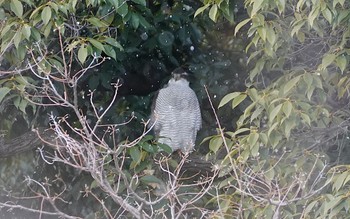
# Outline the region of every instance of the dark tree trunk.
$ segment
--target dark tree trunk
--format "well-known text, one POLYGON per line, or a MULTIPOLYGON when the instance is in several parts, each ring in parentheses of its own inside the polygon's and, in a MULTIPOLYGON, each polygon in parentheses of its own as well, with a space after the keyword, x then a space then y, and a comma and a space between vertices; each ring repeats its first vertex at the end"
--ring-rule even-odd
POLYGON ((55 137, 53 131, 51 130, 45 130, 45 128, 39 128, 35 130, 29 131, 18 137, 8 140, 7 140, 3 137, 0 136, 0 158, 3 158, 12 156, 16 154, 22 153, 33 149, 41 144, 43 144, 42 140, 44 140, 48 142, 52 142, 52 141, 55 137))
MULTIPOLYGON (((53 130, 41 127, 34 130, 29 131, 18 137, 8 140, 0 136, 0 158, 10 157, 14 155, 28 151, 33 149, 41 145, 46 145, 56 148, 55 145, 57 145, 56 136, 53 130)), ((188 158, 188 162, 185 163, 183 167, 183 172, 195 175, 199 174, 210 175, 212 174, 212 163, 203 159, 202 155, 195 154, 191 154, 188 158)), ((174 159, 180 159, 176 153, 173 153, 174 159)))

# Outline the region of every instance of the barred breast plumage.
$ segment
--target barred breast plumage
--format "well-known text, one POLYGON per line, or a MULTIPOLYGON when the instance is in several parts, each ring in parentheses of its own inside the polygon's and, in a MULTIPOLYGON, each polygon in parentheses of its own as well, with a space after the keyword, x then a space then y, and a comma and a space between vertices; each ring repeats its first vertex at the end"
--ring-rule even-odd
POLYGON ((179 150, 183 152, 188 152, 192 151, 195 144, 196 136, 198 131, 201 127, 201 114, 198 100, 196 94, 189 86, 189 82, 183 78, 173 77, 175 78, 170 79, 166 87, 160 90, 155 100, 155 105, 151 117, 151 123, 155 123, 154 128, 155 133, 160 137, 158 141, 165 144, 169 145, 174 151, 179 150))

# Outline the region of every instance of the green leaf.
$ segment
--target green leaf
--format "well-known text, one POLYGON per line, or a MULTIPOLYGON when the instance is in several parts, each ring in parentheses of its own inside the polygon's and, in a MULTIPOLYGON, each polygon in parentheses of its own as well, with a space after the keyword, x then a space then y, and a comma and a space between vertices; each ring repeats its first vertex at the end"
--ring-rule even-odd
POLYGON ((24 99, 21 98, 20 105, 19 103, 18 109, 24 114, 26 114, 26 110, 25 110, 28 105, 28 101, 24 99))
POLYGON ((259 137, 261 142, 265 145, 269 144, 268 143, 268 137, 266 133, 260 133, 259 137))
POLYGON ((344 7, 345 0, 338 0, 339 4, 343 7, 344 7))
POLYGON ((310 118, 307 114, 303 113, 300 113, 300 115, 302 119, 307 125, 311 126, 311 122, 310 118))
POLYGON ((104 48, 103 44, 96 40, 92 38, 88 38, 87 40, 96 48, 100 50, 100 51, 104 51, 104 48))
POLYGON ((336 56, 335 54, 326 54, 322 59, 321 69, 325 69, 326 68, 335 60, 336 56))
POLYGON ((282 107, 283 104, 279 104, 279 105, 272 109, 272 110, 269 115, 269 122, 272 123, 275 118, 280 111, 282 107))
POLYGON ((150 135, 147 135, 143 137, 141 141, 142 142, 146 142, 154 139, 154 136, 150 135))
POLYGON ((63 72, 64 70, 62 63, 59 61, 59 57, 58 59, 50 58, 48 60, 53 67, 54 68, 58 70, 59 72, 63 72))
POLYGON ((343 55, 341 55, 337 57, 336 60, 335 59, 337 65, 341 71, 341 72, 345 72, 344 71, 347 65, 347 58, 343 55))
POLYGON ((207 4, 197 9, 194 15, 194 17, 198 16, 199 14, 203 13, 203 11, 207 9, 210 5, 211 4, 207 4))
POLYGON ((248 128, 241 128, 237 130, 236 130, 233 135, 236 136, 242 133, 251 130, 248 128))
POLYGON ((28 51, 26 47, 24 46, 26 45, 20 44, 16 52, 17 56, 19 59, 19 61, 23 61, 28 51))
POLYGON ((257 12, 258 11, 261 9, 262 4, 264 0, 256 0, 254 1, 253 2, 253 7, 251 12, 250 17, 253 17, 257 12))
POLYGON ((247 141, 250 146, 250 148, 254 147, 256 145, 259 138, 259 134, 258 133, 254 131, 255 132, 251 132, 248 137, 247 141))
POLYGON ((117 48, 121 51, 125 50, 124 49, 120 43, 113 38, 107 37, 105 40, 105 42, 117 48))
POLYGON ((201 141, 200 145, 201 145, 207 141, 213 138, 215 136, 209 136, 207 137, 206 137, 201 141))
POLYGON ((284 132, 287 139, 289 139, 291 131, 295 126, 295 121, 291 119, 287 119, 285 120, 284 121, 284 132))
POLYGON ((16 16, 21 18, 23 14, 23 7, 22 3, 18 0, 11 0, 10 7, 12 11, 16 14, 16 16))
POLYGON ((349 170, 346 178, 343 183, 343 186, 350 181, 350 175, 349 170))
POLYGON ((300 79, 301 76, 300 75, 298 76, 294 78, 293 78, 287 82, 284 86, 284 94, 288 93, 297 83, 300 79))
POLYGON ((257 88, 251 88, 247 90, 247 93, 252 101, 255 102, 259 101, 261 99, 259 95, 257 90, 255 89, 257 88))
POLYGON ((308 20, 311 27, 313 27, 313 23, 316 18, 320 15, 320 9, 319 5, 317 6, 312 8, 311 12, 309 13, 308 20))
POLYGON ((141 160, 141 152, 137 146, 133 146, 135 147, 131 147, 129 153, 130 151, 130 155, 131 157, 134 162, 139 163, 141 160))
MULTIPOLYGON (((234 181, 234 179, 231 175, 230 177, 228 177, 224 179, 221 181, 220 182, 218 188, 220 189, 224 188, 228 186, 231 186, 232 181, 234 181)), ((208 201, 207 204, 210 203, 217 203, 217 197, 214 197, 208 201)))
POLYGON ((48 38, 48 37, 50 34, 52 30, 52 24, 54 23, 50 22, 45 26, 44 31, 44 33, 43 33, 46 38, 48 38))
POLYGON ((232 104, 232 109, 233 109, 243 101, 246 99, 247 95, 248 94, 243 93, 241 94, 240 95, 233 99, 232 104))
POLYGON ((315 205, 317 204, 318 200, 316 200, 312 202, 308 205, 307 206, 303 212, 305 215, 309 215, 309 214, 315 205))
MULTIPOLYGON (((29 85, 29 83, 34 83, 35 79, 34 81, 32 78, 22 75, 20 76, 18 76, 14 78, 17 83, 18 81, 18 84, 26 86, 27 85, 29 85)), ((25 89, 21 90, 21 91, 25 91, 23 90, 25 89)))
POLYGON ((220 102, 218 108, 220 108, 225 105, 230 101, 235 98, 241 94, 241 92, 232 92, 234 93, 230 93, 224 96, 220 102))
POLYGON ((339 190, 344 184, 345 179, 348 177, 349 173, 350 172, 346 171, 344 172, 337 177, 333 185, 333 191, 338 192, 339 190))
POLYGON ((139 16, 140 24, 147 30, 151 28, 152 27, 150 23, 142 16, 139 16))
POLYGON ((51 9, 49 6, 46 6, 43 10, 41 14, 41 18, 45 26, 46 25, 47 25, 51 18, 51 12, 52 14, 51 9))
POLYGON ((303 27, 306 21, 304 20, 300 20, 294 23, 296 24, 293 24, 293 27, 291 33, 292 38, 294 35, 294 34, 298 34, 300 29, 302 28, 300 27, 303 27))
POLYGON ((133 2, 140 5, 145 6, 146 6, 146 0, 132 0, 132 2, 133 2))
POLYGON ((227 20, 232 24, 234 23, 235 14, 234 3, 229 1, 221 1, 221 3, 219 3, 219 8, 221 12, 220 14, 224 16, 226 19, 227 20))
POLYGON ((250 116, 251 116, 251 114, 252 108, 253 110, 256 105, 256 102, 251 103, 248 107, 246 107, 242 116, 240 117, 243 117, 243 121, 250 116))
POLYGON ((81 45, 81 46, 78 51, 78 57, 79 61, 83 64, 85 61, 87 57, 87 47, 86 49, 85 45, 81 45))
POLYGON ((307 92, 306 95, 309 100, 311 100, 311 96, 312 96, 315 89, 315 87, 314 86, 310 86, 307 88, 307 92))
POLYGON ((126 2, 123 3, 123 4, 118 7, 120 8, 117 8, 117 13, 124 18, 128 13, 128 6, 126 2))
POLYGON ((259 145, 260 144, 256 143, 255 144, 251 146, 250 151, 252 156, 255 157, 259 155, 259 145))
POLYGON ((116 60, 116 53, 112 46, 106 45, 104 45, 104 50, 107 55, 112 58, 116 60))
POLYGON ((209 11, 209 17, 212 21, 216 22, 217 18, 218 6, 217 4, 213 4, 209 11))
POLYGON ((340 24, 343 20, 347 18, 349 14, 349 10, 341 10, 343 11, 338 11, 339 15, 338 13, 337 19, 337 23, 340 24))
POLYGON ((330 24, 332 24, 333 18, 332 12, 327 8, 326 7, 323 11, 322 9, 322 14, 330 24))
POLYGON ((266 37, 268 42, 272 45, 274 45, 276 41, 276 35, 274 30, 272 29, 274 28, 268 28, 267 32, 266 33, 266 37))
POLYGON ((25 24, 22 29, 22 33, 24 37, 28 40, 29 40, 31 33, 31 27, 29 25, 25 24))
POLYGON ((64 13, 64 15, 68 16, 68 7, 67 7, 64 5, 58 5, 59 10, 63 13, 64 13))
POLYGON ((156 177, 152 175, 147 175, 140 178, 140 179, 143 183, 147 184, 154 183, 161 184, 162 182, 161 180, 156 177))
POLYGON ((145 143, 141 144, 142 149, 148 152, 149 153, 154 153, 155 152, 154 148, 150 143, 144 142, 145 143))
POLYGON ((34 10, 32 12, 29 18, 30 20, 34 19, 34 17, 37 13, 38 15, 38 13, 42 8, 44 5, 42 5, 38 7, 34 10))
POLYGON ((322 83, 321 76, 317 74, 312 74, 313 78, 313 82, 314 82, 313 84, 318 88, 323 89, 323 85, 322 83))
POLYGON ((252 18, 247 18, 249 19, 246 19, 237 24, 235 28, 234 34, 236 37, 237 32, 245 25, 252 20, 250 19, 252 18))
POLYGON ((18 109, 19 105, 21 101, 21 99, 18 95, 13 101, 13 105, 18 109))
POLYGON ((0 87, 0 103, 1 103, 3 99, 11 90, 10 88, 6 87, 0 87))
POLYGON ((139 23, 139 18, 138 14, 134 13, 133 13, 131 17, 131 21, 132 25, 134 28, 135 29, 137 29, 139 27, 140 21, 139 23))
POLYGON ((2 28, 0 36, 2 38, 6 35, 7 35, 9 30, 10 30, 12 26, 16 24, 17 23, 13 22, 12 23, 2 26, 2 28))
POLYGON ((292 108, 292 103, 289 101, 287 101, 283 103, 283 107, 282 109, 287 118, 290 116, 291 112, 293 107, 292 108))
POLYGON ((278 9, 279 13, 282 14, 284 12, 285 8, 285 6, 286 0, 280 0, 276 2, 278 9))
POLYGON ((55 11, 57 13, 59 9, 58 10, 58 5, 52 1, 50 1, 46 4, 51 7, 51 9, 55 11))
POLYGON ((346 198, 342 195, 341 195, 337 197, 336 198, 331 200, 329 206, 333 206, 329 208, 331 208, 330 214, 326 216, 330 216, 327 218, 338 218, 340 211, 341 213, 341 208, 349 208, 348 205, 349 204, 343 201, 347 200, 347 198, 346 198))
POLYGON ((282 135, 278 132, 274 131, 273 133, 272 131, 269 137, 269 142, 273 149, 277 146, 282 139, 282 135))
POLYGON ((33 28, 31 30, 31 35, 34 39, 36 41, 40 41, 41 39, 41 35, 39 31, 37 29, 33 28))
POLYGON ((118 8, 120 4, 119 0, 109 0, 112 5, 117 9, 118 8))
POLYGON ((21 32, 16 32, 15 36, 14 37, 14 44, 16 48, 17 50, 19 46, 19 45, 22 40, 22 36, 21 32))
POLYGON ((212 152, 216 153, 219 150, 223 143, 223 140, 221 136, 215 136, 217 137, 213 137, 210 141, 209 144, 209 148, 212 152))
POLYGON ((160 143, 156 144, 158 145, 158 147, 167 153, 170 154, 173 152, 171 147, 165 144, 160 143))
POLYGON ((311 86, 313 82, 313 78, 311 74, 309 73, 305 73, 303 76, 303 78, 307 85, 307 87, 310 87, 311 86))
POLYGON ((4 9, 2 8, 0 8, 0 20, 5 20, 6 19, 6 15, 4 9))
MULTIPOLYGON (((237 159, 237 161, 241 163, 245 163, 246 162, 250 155, 249 150, 243 150, 245 151, 241 152, 237 159)), ((226 173, 225 175, 227 175, 226 173)))
POLYGON ((252 121, 254 120, 259 116, 260 116, 262 112, 264 109, 264 108, 260 106, 256 108, 256 109, 251 116, 250 121, 250 122, 254 122, 252 121))
POLYGON ((305 41, 305 36, 304 32, 301 32, 301 31, 297 33, 296 36, 299 41, 299 42, 304 43, 305 41))
POLYGON ((264 27, 261 27, 257 28, 257 31, 261 39, 265 42, 266 41, 267 29, 264 27))
POLYGON ((78 41, 74 41, 67 46, 67 50, 70 52, 75 48, 76 48, 77 45, 80 44, 80 41, 76 40, 78 41))
POLYGON ((106 22, 95 17, 90 17, 92 18, 88 18, 87 21, 94 26, 99 27, 107 27, 109 26, 106 22))
POLYGON ((70 11, 71 10, 74 12, 76 9, 77 4, 78 0, 70 0, 69 2, 71 7, 70 11))
POLYGON ((274 169, 272 168, 271 168, 266 172, 265 172, 264 176, 271 181, 274 179, 275 173, 274 169))
POLYGON ((262 71, 265 65, 266 61, 262 58, 260 58, 256 63, 254 68, 252 68, 254 69, 250 71, 249 76, 249 77, 252 82, 255 77, 257 75, 262 71))

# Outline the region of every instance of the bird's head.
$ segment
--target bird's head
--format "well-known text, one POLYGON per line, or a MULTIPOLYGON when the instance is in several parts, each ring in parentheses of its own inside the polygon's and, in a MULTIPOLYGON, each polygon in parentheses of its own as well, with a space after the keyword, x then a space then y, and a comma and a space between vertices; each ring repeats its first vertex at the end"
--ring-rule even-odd
POLYGON ((176 81, 181 80, 179 79, 184 79, 188 81, 189 79, 189 75, 183 68, 179 67, 180 68, 176 68, 171 74, 172 78, 176 81))

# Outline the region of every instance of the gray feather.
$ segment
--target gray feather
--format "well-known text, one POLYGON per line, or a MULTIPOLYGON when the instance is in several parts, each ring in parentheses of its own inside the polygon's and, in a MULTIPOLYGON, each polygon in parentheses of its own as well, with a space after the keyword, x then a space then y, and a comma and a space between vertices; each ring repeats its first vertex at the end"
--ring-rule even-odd
POLYGON ((198 100, 196 94, 189 86, 189 82, 184 79, 170 79, 168 86, 160 90, 155 100, 154 109, 151 116, 150 123, 151 125, 155 123, 153 128, 156 134, 160 137, 159 142, 169 145, 172 149, 174 151, 179 149, 184 152, 193 150, 198 130, 201 128, 201 114, 198 100))

